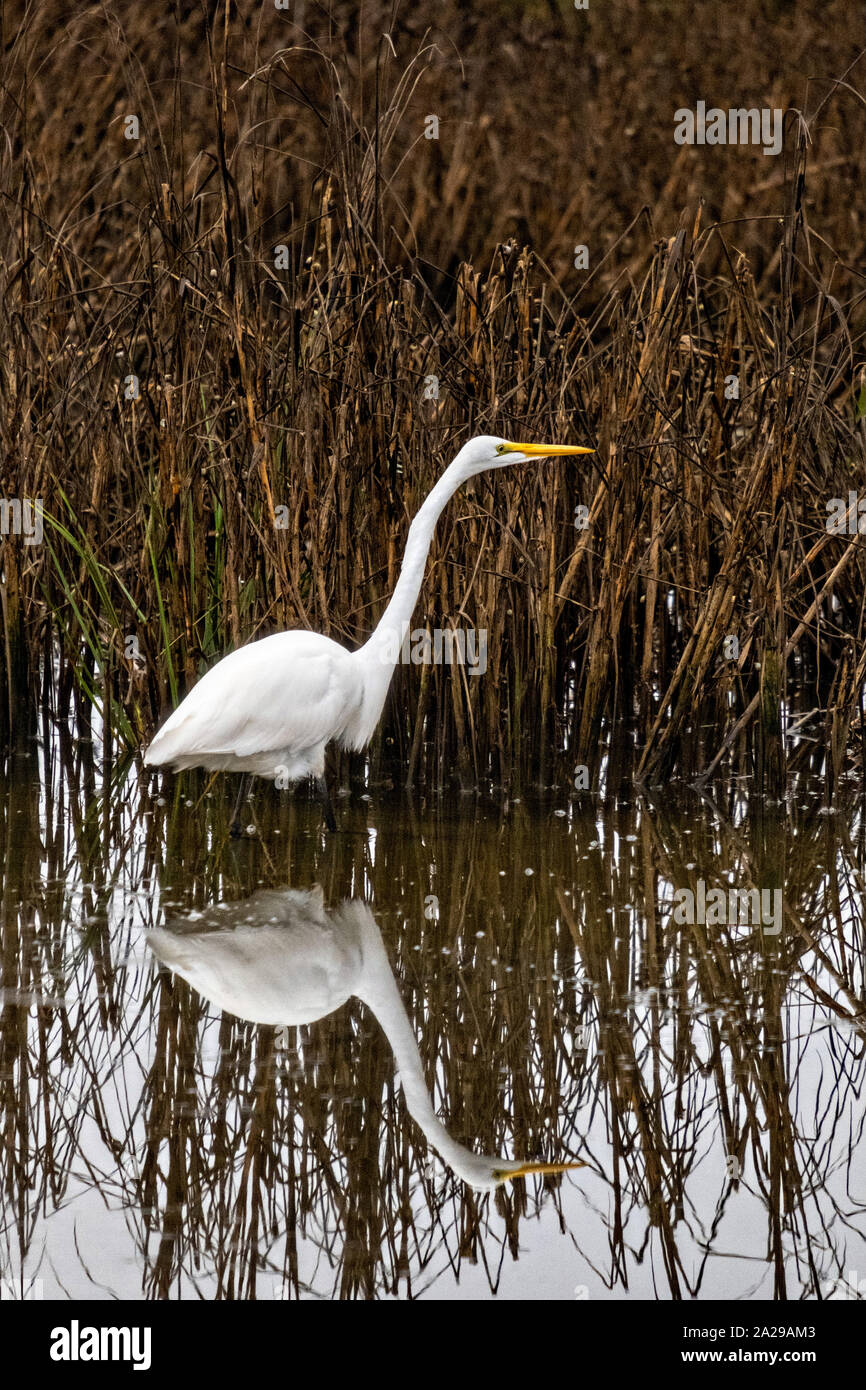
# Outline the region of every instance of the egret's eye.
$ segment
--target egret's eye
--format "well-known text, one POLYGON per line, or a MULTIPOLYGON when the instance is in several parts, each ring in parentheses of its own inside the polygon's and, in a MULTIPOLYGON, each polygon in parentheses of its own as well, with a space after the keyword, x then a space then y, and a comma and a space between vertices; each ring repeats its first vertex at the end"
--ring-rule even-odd
POLYGON ((497 455, 501 455, 506 451, 506 447, 504 443, 497 446, 495 451, 497 455))

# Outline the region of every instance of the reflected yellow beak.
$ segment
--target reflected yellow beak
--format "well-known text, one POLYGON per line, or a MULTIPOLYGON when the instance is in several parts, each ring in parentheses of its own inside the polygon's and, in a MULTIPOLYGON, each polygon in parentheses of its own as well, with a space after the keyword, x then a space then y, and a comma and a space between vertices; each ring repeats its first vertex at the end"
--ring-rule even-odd
POLYGON ((502 452, 516 452, 531 456, 549 456, 582 455, 594 453, 595 449, 579 446, 571 446, 552 444, 513 443, 509 442, 502 445, 502 452))
POLYGON ((515 1169, 505 1170, 495 1170, 493 1176, 496 1181, 503 1182, 533 1175, 552 1175, 588 1166, 583 1162, 550 1163, 538 1162, 528 1162, 515 1169))

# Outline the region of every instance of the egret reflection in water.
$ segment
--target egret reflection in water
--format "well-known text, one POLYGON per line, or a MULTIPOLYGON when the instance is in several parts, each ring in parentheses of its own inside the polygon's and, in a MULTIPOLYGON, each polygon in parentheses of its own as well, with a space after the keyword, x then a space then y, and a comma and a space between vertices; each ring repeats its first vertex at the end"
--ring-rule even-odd
POLYGON ((217 1007, 250 1022, 278 1027, 310 1024, 336 1011, 354 995, 369 1008, 378 1020, 391 1046, 409 1113, 450 1170, 476 1190, 492 1190, 505 1181, 534 1174, 554 1174, 586 1166, 581 1162, 546 1163, 475 1154, 454 1140, 437 1117, 427 1085, 417 1041, 397 986, 380 932, 369 906, 361 899, 347 899, 333 910, 326 908, 321 888, 308 891, 288 889, 261 890, 240 903, 221 903, 149 931, 146 939, 159 960, 217 1007))
MULTIPOLYGON (((527 799, 497 808, 440 799, 415 811, 387 796, 346 809, 347 833, 323 837, 316 806, 266 797, 260 809, 264 838, 230 844, 225 799, 202 797, 203 835, 183 802, 117 804, 107 825, 88 819, 93 766, 48 744, 43 782, 21 774, 7 784, 0 847, 6 885, 0 1023, 0 1110, 7 1138, 0 1207, 0 1265, 9 1281, 43 1280, 46 1298, 100 1295, 168 1299, 572 1297, 580 1285, 592 1300, 861 1298, 866 1245, 863 883, 866 879, 866 826, 859 786, 841 784, 837 809, 828 815, 824 785, 805 773, 802 792, 772 817, 747 794, 712 803, 672 784, 657 798, 610 799, 557 816, 527 799), (285 921, 285 886, 321 883, 332 914, 305 909, 320 936, 350 898, 364 897, 372 906, 413 1033, 437 1115, 469 1150, 590 1162, 540 1201, 543 1178, 479 1193, 435 1160, 399 1092, 391 1049, 371 1009, 353 998, 318 1023, 276 1032, 217 1010, 178 974, 156 973, 147 933, 174 920, 175 951, 208 925, 227 934, 252 912, 251 893, 277 889, 277 915, 285 921), (673 892, 687 887, 765 885, 784 880, 782 932, 674 921, 673 892)), ((360 974, 360 947, 349 960, 331 975, 360 974)), ((235 956, 227 984, 236 990, 242 974, 235 956)))

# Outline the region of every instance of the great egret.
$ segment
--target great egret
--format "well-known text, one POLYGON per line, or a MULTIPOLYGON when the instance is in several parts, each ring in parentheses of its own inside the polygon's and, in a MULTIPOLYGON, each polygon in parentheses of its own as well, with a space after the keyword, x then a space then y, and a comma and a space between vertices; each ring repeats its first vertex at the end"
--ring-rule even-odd
POLYGON ((147 933, 148 943, 159 960, 219 1008, 251 1022, 279 1027, 310 1024, 341 1007, 353 995, 362 1000, 376 1016, 390 1044, 409 1112, 430 1144, 458 1177, 477 1190, 493 1190, 505 1181, 536 1174, 553 1174, 587 1165, 577 1162, 552 1164, 477 1155, 453 1139, 435 1113, 428 1089, 416 1038, 402 1002, 378 927, 369 906, 360 899, 347 900, 334 910, 325 909, 321 887, 310 890, 260 890, 241 903, 221 903, 147 933))
POLYGON ((465 444, 426 498, 411 525, 397 586, 372 636, 360 649, 351 653, 326 636, 303 630, 284 631, 255 641, 224 657, 200 680, 171 715, 145 751, 145 765, 244 773, 231 827, 235 834, 249 774, 276 780, 285 785, 309 776, 315 780, 328 829, 337 829, 324 774, 326 744, 334 740, 348 750, 362 750, 369 743, 378 724, 406 630, 417 600, 436 522, 449 499, 466 480, 482 472, 544 456, 575 455, 595 452, 585 447, 507 442, 499 437, 479 436, 465 444))

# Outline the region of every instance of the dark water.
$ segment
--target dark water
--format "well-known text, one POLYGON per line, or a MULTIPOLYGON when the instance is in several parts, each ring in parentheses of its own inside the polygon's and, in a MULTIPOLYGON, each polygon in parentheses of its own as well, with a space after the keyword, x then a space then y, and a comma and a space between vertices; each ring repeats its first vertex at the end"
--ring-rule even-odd
POLYGON ((864 1159, 864 817, 857 784, 839 788, 834 807, 806 780, 783 807, 751 806, 744 782, 719 802, 675 786, 618 802, 564 794, 546 799, 339 797, 340 833, 325 835, 315 805, 262 786, 249 810, 259 836, 235 843, 227 835, 235 784, 188 776, 171 784, 161 805, 133 769, 114 773, 106 792, 81 748, 22 763, 2 789, 3 855, 0 1113, 4 1138, 0 1254, 7 1293, 34 1285, 44 1297, 319 1298, 810 1298, 866 1295, 866 1163, 864 1159), (585 1168, 479 1190, 484 1156, 584 1162, 585 1168), (730 901, 731 887, 759 895, 730 901))

